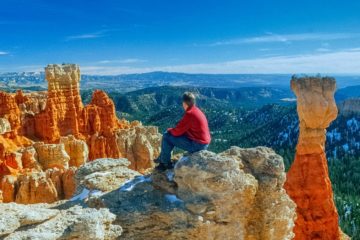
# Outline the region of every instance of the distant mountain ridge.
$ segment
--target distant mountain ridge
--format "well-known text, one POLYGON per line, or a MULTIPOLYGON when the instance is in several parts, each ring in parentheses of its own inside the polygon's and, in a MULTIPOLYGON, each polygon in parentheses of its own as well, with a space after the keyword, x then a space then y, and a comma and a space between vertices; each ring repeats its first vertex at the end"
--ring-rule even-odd
MULTIPOLYGON (((210 87, 217 88, 261 87, 288 87, 291 76, 290 74, 200 74, 195 74, 171 72, 150 72, 148 73, 112 75, 91 75, 83 74, 81 84, 82 89, 96 89, 115 90, 121 92, 127 92, 150 87, 156 87, 169 85, 174 86, 210 87)), ((41 87, 46 87, 46 83, 43 72, 13 72, 11 73, 0 73, 0 87, 10 87, 19 86, 23 88, 36 86, 41 87)), ((339 88, 355 85, 360 85, 360 76, 335 75, 339 88)))

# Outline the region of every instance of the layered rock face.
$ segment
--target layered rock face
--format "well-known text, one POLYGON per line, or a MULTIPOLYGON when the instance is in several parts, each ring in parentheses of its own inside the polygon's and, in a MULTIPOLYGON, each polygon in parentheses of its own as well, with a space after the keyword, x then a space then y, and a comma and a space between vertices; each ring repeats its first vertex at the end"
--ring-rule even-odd
POLYGON ((87 145, 84 141, 76 139, 74 136, 70 135, 69 136, 63 137, 60 138, 60 142, 64 145, 65 150, 69 155, 69 166, 79 167, 87 162, 88 160, 89 151, 87 145))
POLYGON ((160 173, 156 172, 146 176, 127 168, 130 162, 125 159, 100 159, 87 163, 79 168, 75 177, 78 185, 77 194, 69 201, 52 204, 36 204, 31 206, 18 204, 0 204, 0 238, 9 239, 85 239, 124 239, 206 239, 289 240, 294 237, 293 231, 296 207, 283 188, 285 177, 283 160, 270 149, 263 147, 248 149, 234 147, 220 154, 203 151, 183 157, 175 164, 175 169, 160 173))
POLYGON ((116 132, 117 138, 117 146, 122 155, 131 161, 130 169, 131 168, 139 170, 144 170, 153 164, 152 160, 156 158, 160 154, 160 150, 161 136, 158 132, 158 128, 153 126, 146 127, 146 128, 141 125, 141 123, 135 121, 131 123, 133 127, 127 131, 125 130, 119 130, 116 132))
POLYGON ((79 127, 78 116, 83 107, 80 96, 79 88, 80 76, 80 71, 78 66, 73 64, 67 65, 48 65, 45 69, 46 79, 48 82, 48 96, 45 110, 36 116, 35 130, 36 134, 39 138, 49 142, 55 142, 61 137, 69 134, 78 135, 79 133, 79 127))
POLYGON ((0 92, 0 179, 4 202, 14 201, 24 203, 52 202, 61 199, 71 197, 75 190, 73 177, 75 172, 74 168, 80 167, 88 161, 106 157, 111 158, 127 157, 130 161, 130 168, 144 172, 153 166, 152 160, 158 156, 159 152, 161 137, 156 127, 144 127, 138 121, 130 122, 117 119, 114 103, 103 91, 95 90, 90 103, 84 107, 81 100, 80 91, 80 68, 74 64, 64 64, 62 65, 48 65, 45 69, 46 80, 48 81, 48 92, 40 92, 24 93, 20 90, 13 94, 0 92))
POLYGON ((64 144, 45 144, 42 142, 38 142, 34 144, 34 147, 37 153, 38 157, 38 161, 45 170, 51 168, 68 168, 69 164, 68 163, 70 159, 69 155, 68 154, 65 150, 65 148, 64 144))
MULTIPOLYGON (((79 195, 75 196, 69 201, 61 201, 51 204, 39 204, 27 205, 11 203, 4 204, 0 204, 0 238, 9 240, 24 239, 54 240, 57 239, 91 239, 91 240, 116 239, 122 234, 122 227, 113 223, 117 217, 107 209, 103 208, 98 210, 93 208, 84 207, 83 200, 95 193, 110 191, 117 188, 134 177, 142 174, 127 168, 130 162, 125 159, 99 159, 82 165, 77 172, 75 177, 75 168, 71 168, 64 174, 58 170, 50 169, 46 171, 46 177, 42 174, 38 174, 43 181, 35 184, 46 184, 37 193, 17 195, 16 199, 24 200, 17 203, 37 203, 34 199, 39 198, 49 199, 60 193, 59 177, 65 186, 68 179, 76 179, 79 195), (30 197, 31 199, 21 199, 24 197, 30 197)), ((19 188, 34 188, 34 182, 28 181, 26 183, 22 183, 19 188)))
POLYGON ((22 174, 18 176, 6 175, 1 179, 0 186, 3 197, 2 201, 6 203, 11 202, 15 202, 24 204, 45 203, 52 203, 62 199, 70 199, 75 192, 76 186, 74 181, 75 169, 71 168, 66 170, 54 169, 50 169, 44 172, 42 171, 27 173, 22 174))
POLYGON ((0 117, 3 118, 7 119, 11 126, 12 131, 16 132, 14 133, 18 133, 18 132, 21 127, 21 119, 20 110, 18 106, 14 97, 10 94, 3 92, 0 91, 0 117))
POLYGON ((0 92, 0 167, 0 176, 8 174, 17 174, 22 168, 21 164, 20 164, 18 151, 22 151, 23 148, 31 146, 33 142, 25 136, 31 136, 34 131, 34 115, 44 108, 44 93, 24 94, 18 90, 16 94, 0 92))
POLYGON ((95 190, 103 192, 108 192, 118 188, 118 187, 137 176, 142 176, 139 172, 129 169, 130 162, 126 158, 116 159, 102 158, 104 159, 98 159, 94 161, 89 162, 80 167, 75 176, 75 180, 77 189, 76 192, 81 193, 84 189, 91 190, 95 190))
POLYGON ((337 116, 337 109, 334 98, 334 92, 336 88, 335 80, 331 78, 313 78, 295 78, 291 80, 291 87, 297 98, 297 108, 300 125, 300 132, 295 159, 287 175, 285 186, 287 192, 297 205, 297 218, 294 230, 295 238, 300 240, 307 239, 315 239, 330 240, 339 239, 339 235, 338 216, 333 199, 333 194, 328 172, 328 167, 325 152, 326 129, 329 125, 337 116))
POLYGON ((89 198, 88 203, 92 207, 108 208, 118 216, 116 223, 120 224, 124 230, 122 237, 126 239, 242 239, 246 240, 265 239, 291 239, 295 236, 292 231, 295 217, 295 205, 287 195, 283 187, 285 179, 283 160, 270 149, 266 148, 243 149, 235 147, 220 154, 203 151, 181 158, 177 163, 174 170, 150 175, 137 177, 133 180, 125 184, 119 189, 108 193, 99 198, 89 198))
POLYGON ((3 193, 3 202, 32 203, 39 203, 43 202, 50 203, 66 198, 70 198, 74 194, 76 189, 74 177, 77 165, 73 163, 85 162, 87 158, 86 145, 84 141, 74 139, 70 136, 63 139, 63 143, 55 144, 46 144, 42 142, 36 142, 33 146, 21 149, 14 153, 16 157, 16 163, 18 171, 16 174, 8 175, 0 175, 0 188, 3 193))
POLYGON ((106 157, 113 158, 127 157, 132 163, 130 167, 134 169, 142 171, 153 166, 151 160, 158 156, 161 137, 156 127, 144 127, 138 122, 130 122, 117 119, 113 101, 109 98, 105 92, 98 90, 94 91, 90 104, 84 107, 81 100, 79 84, 80 82, 80 71, 78 66, 73 64, 68 64, 64 65, 50 65, 45 68, 48 85, 48 96, 45 109, 39 114, 35 116, 35 128, 36 136, 47 143, 51 143, 58 142, 62 136, 72 135, 78 139, 82 139, 86 141, 89 149, 89 160, 106 157))
POLYGON ((0 238, 6 240, 33 239, 43 240, 70 239, 87 239, 92 240, 115 239, 121 235, 122 231, 120 226, 112 224, 116 217, 106 209, 95 210, 97 209, 84 208, 80 206, 75 206, 64 209, 61 206, 41 204, 31 205, 22 205, 10 203, 11 204, 0 204, 0 238))
POLYGON ((30 146, 32 143, 32 141, 21 135, 22 131, 21 118, 21 112, 16 102, 15 97, 11 94, 3 92, 0 92, 0 176, 7 174, 15 174, 22 168, 21 163, 19 156, 16 152, 22 147, 30 146))
POLYGON ((11 126, 9 122, 6 118, 0 118, 0 133, 1 135, 7 133, 11 131, 11 126))

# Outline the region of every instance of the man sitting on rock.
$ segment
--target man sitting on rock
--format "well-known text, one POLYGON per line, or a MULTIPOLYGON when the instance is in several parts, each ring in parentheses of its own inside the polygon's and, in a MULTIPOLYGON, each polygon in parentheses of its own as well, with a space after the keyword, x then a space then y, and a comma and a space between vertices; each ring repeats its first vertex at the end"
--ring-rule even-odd
POLYGON ((162 171, 173 168, 173 165, 171 161, 171 153, 175 146, 186 151, 193 153, 198 151, 207 149, 208 146, 211 140, 207 119, 203 112, 195 105, 195 95, 189 92, 185 92, 182 99, 184 103, 182 103, 185 113, 183 117, 177 125, 173 128, 169 128, 163 135, 161 148, 161 152, 159 158, 154 161, 160 164, 156 168, 157 170, 162 171))

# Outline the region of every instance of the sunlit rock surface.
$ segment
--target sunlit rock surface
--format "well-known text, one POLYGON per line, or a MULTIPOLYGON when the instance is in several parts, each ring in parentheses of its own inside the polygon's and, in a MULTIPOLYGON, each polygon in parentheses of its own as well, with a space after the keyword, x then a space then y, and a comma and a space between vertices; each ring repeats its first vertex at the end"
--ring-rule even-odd
POLYGON ((63 137, 60 138, 60 143, 64 144, 65 150, 68 154, 70 158, 69 162, 69 166, 79 167, 87 162, 88 160, 89 151, 86 142, 76 139, 74 136, 70 135, 69 136, 63 137))
POLYGON ((107 192, 116 189, 123 184, 128 181, 141 174, 135 171, 128 168, 130 162, 126 159, 113 159, 106 158, 102 159, 98 159, 90 162, 82 166, 76 173, 75 179, 78 193, 82 192, 85 188, 89 190, 97 190, 103 192, 107 192))
POLYGON ((283 160, 270 149, 264 148, 243 149, 234 147, 220 154, 203 151, 182 158, 176 165, 174 170, 161 173, 156 172, 151 175, 137 177, 120 188, 88 202, 89 206, 104 207, 117 215, 117 222, 124 228, 123 239, 277 239, 291 239, 295 236, 292 231, 295 217, 295 205, 290 199, 283 188, 285 177, 283 160))
POLYGON ((11 131, 11 126, 9 121, 5 118, 0 118, 0 134, 2 134, 7 133, 11 131))
POLYGON ((117 217, 106 209, 102 209, 98 210, 76 206, 65 209, 60 205, 48 205, 44 204, 24 205, 9 203, 11 204, 0 204, 0 238, 7 240, 15 240, 30 239, 45 240, 68 239, 89 239, 93 240, 114 239, 121 235, 122 231, 120 226, 111 224, 117 217))
POLYGON ((64 144, 45 144, 42 142, 38 142, 34 144, 34 147, 37 153, 38 159, 38 161, 45 170, 51 168, 58 168, 65 169, 69 167, 69 163, 70 157, 66 151, 65 152, 65 148, 64 144))
MULTIPOLYGON (((244 149, 234 147, 220 154, 204 151, 188 155, 180 159, 172 170, 143 175, 128 168, 130 162, 125 159, 100 159, 84 164, 76 173, 77 192, 70 200, 47 204, 24 205, 18 204, 0 204, 0 223, 4 222, 0 229, 0 235, 7 239, 86 239, 118 239, 236 239, 253 240, 257 239, 280 240, 291 240, 294 236, 293 231, 295 215, 295 205, 285 192, 283 185, 285 178, 283 159, 268 148, 263 147, 244 149), (8 217, 12 221, 5 222, 8 217)), ((58 175, 52 172, 50 179, 56 179, 58 175)), ((53 188, 57 188, 56 180, 53 188)))
POLYGON ((334 98, 334 93, 336 88, 336 84, 334 78, 320 78, 306 77, 304 78, 293 78, 291 82, 291 87, 297 97, 297 108, 300 125, 300 132, 295 159, 287 175, 287 180, 285 186, 287 192, 297 205, 297 218, 294 230, 295 238, 299 240, 308 239, 334 240, 339 238, 338 214, 333 199, 333 193, 329 176, 327 162, 325 154, 326 129, 329 125, 337 116, 337 109, 334 98))
POLYGON ((31 203, 38 202, 40 197, 25 196, 26 192, 30 194, 44 191, 50 193, 42 202, 48 202, 71 197, 75 190, 74 181, 75 170, 68 167, 79 167, 89 161, 101 158, 127 158, 130 162, 128 167, 143 173, 154 166, 153 161, 159 154, 161 138, 157 128, 144 126, 138 121, 129 122, 123 119, 119 120, 116 115, 114 103, 105 92, 98 90, 94 91, 91 102, 85 107, 82 102, 80 92, 80 83, 81 79, 79 66, 74 64, 50 64, 45 69, 45 77, 48 83, 48 92, 24 92, 20 90, 15 93, 0 92, 0 181, 4 180, 4 189, 0 188, 4 194, 5 202, 14 201, 18 198, 24 203, 27 198, 31 203), (52 191, 51 183, 55 185, 56 192, 52 191), (31 190, 23 191, 28 186, 32 186, 31 190), (66 188, 62 187, 65 182, 69 184, 66 188), (18 194, 18 186, 23 190, 18 194), (40 177, 45 174, 46 178, 40 177), (39 183, 45 184, 35 185, 39 183))

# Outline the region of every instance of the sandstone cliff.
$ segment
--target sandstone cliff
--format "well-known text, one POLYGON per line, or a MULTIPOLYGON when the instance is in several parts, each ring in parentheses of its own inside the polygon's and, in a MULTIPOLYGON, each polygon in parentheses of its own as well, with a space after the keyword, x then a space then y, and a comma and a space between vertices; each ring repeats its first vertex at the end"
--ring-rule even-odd
POLYGON ((86 144, 84 141, 75 139, 71 136, 62 139, 62 143, 56 144, 45 144, 42 142, 36 142, 33 146, 21 149, 14 153, 13 162, 5 161, 6 165, 18 169, 17 173, 13 172, 0 175, 0 188, 3 193, 3 202, 10 202, 14 201, 20 203, 39 203, 43 202, 50 203, 66 198, 70 198, 75 193, 75 181, 74 177, 76 168, 76 165, 69 164, 70 162, 77 163, 81 162, 84 163, 88 157, 86 150, 86 144))
POLYGON ((62 136, 70 134, 77 136, 79 133, 79 124, 78 117, 81 113, 83 107, 80 96, 80 89, 79 85, 80 79, 80 71, 77 65, 70 64, 66 65, 48 65, 45 69, 46 80, 48 81, 48 95, 45 110, 35 117, 35 134, 41 139, 50 142, 55 142, 62 136))
POLYGON ((53 208, 57 206, 43 204, 29 205, 20 205, 11 203, 9 204, 0 204, 0 238, 7 240, 34 239, 40 240, 73 239, 87 239, 92 240, 115 239, 122 234, 122 230, 120 226, 112 224, 116 216, 105 209, 96 210, 79 206, 69 207, 63 211, 60 206, 58 210, 53 208))
POLYGON ((19 164, 18 156, 15 152, 21 148, 31 145, 32 141, 21 135, 22 122, 21 119, 21 112, 16 102, 15 97, 11 94, 0 91, 0 176, 6 174, 16 173, 21 167, 19 164))
POLYGON ((334 93, 336 86, 335 80, 331 78, 293 78, 291 81, 291 87, 297 97, 297 108, 300 125, 300 132, 295 159, 287 175, 287 180, 285 186, 287 192, 297 205, 297 218, 294 230, 295 238, 299 240, 308 239, 334 240, 340 237, 339 233, 338 216, 333 199, 333 194, 328 172, 327 162, 325 152, 326 129, 329 125, 337 116, 337 109, 334 98, 334 93))
POLYGON ((136 170, 143 171, 153 166, 151 160, 157 157, 161 137, 156 127, 144 127, 138 122, 131 123, 117 118, 114 103, 105 92, 98 90, 94 91, 91 102, 84 107, 81 100, 79 84, 80 82, 80 70, 78 66, 73 64, 68 64, 64 65, 50 65, 45 68, 46 76, 48 83, 48 96, 46 106, 44 110, 35 116, 35 128, 36 136, 43 141, 50 143, 58 142, 62 136, 72 135, 78 139, 82 139, 86 141, 89 149, 89 160, 107 157, 112 158, 127 157, 132 163, 130 167, 136 170))
POLYGON ((48 81, 48 92, 39 92, 25 93, 20 90, 13 94, 0 92, 0 179, 3 183, 0 188, 3 192, 5 202, 14 201, 25 203, 51 202, 71 197, 75 189, 73 176, 75 172, 68 167, 79 167, 88 161, 106 157, 111 158, 127 157, 130 161, 130 168, 143 172, 154 166, 152 160, 158 156, 161 138, 156 127, 144 127, 138 121, 131 122, 117 119, 113 101, 103 91, 95 90, 91 102, 85 107, 82 103, 80 93, 80 68, 74 64, 64 64, 62 65, 48 65, 45 69, 46 80, 48 81), (65 178, 68 184, 64 185, 65 178), (42 196, 47 196, 41 200, 42 196))
POLYGON ((161 173, 156 172, 145 176, 127 168, 129 162, 125 159, 100 159, 83 165, 76 174, 78 186, 78 194, 69 201, 56 203, 55 205, 35 205, 31 208, 23 205, 11 204, 0 204, 0 226, 0 236, 5 236, 5 239, 22 239, 31 237, 41 239, 72 239, 81 235, 89 239, 238 239, 250 240, 261 239, 275 240, 284 239, 292 239, 294 235, 292 231, 295 217, 295 205, 287 195, 283 187, 285 177, 283 160, 270 149, 262 147, 250 149, 243 149, 234 147, 220 154, 203 151, 183 157, 177 163, 174 170, 161 173), (84 207, 84 200, 87 205, 96 209, 84 207), (11 221, 6 222, 7 217, 11 217, 11 221), (112 184, 114 178, 116 183, 112 184))
POLYGON ((89 206, 108 208, 118 216, 117 221, 124 229, 123 239, 248 239, 292 239, 295 214, 295 205, 286 194, 283 185, 285 178, 283 159, 268 148, 243 149, 235 147, 220 154, 204 151, 184 157, 178 161, 174 170, 163 173, 154 173, 148 176, 138 177, 124 185, 119 189, 106 194, 99 199, 93 198, 88 201, 89 206))

